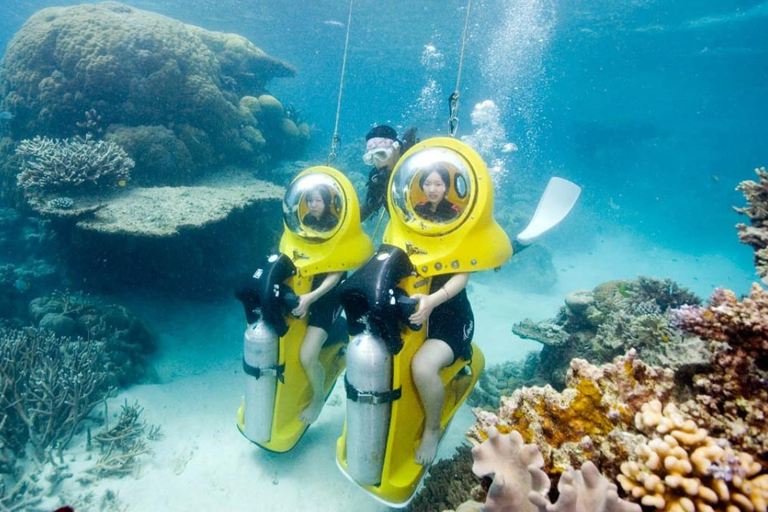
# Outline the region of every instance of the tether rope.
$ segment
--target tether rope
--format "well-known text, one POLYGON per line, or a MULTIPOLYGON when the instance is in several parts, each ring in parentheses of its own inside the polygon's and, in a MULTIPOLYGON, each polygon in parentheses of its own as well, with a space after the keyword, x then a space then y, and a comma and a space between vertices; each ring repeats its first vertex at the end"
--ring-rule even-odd
POLYGON ((458 127, 458 112, 460 92, 460 87, 466 43, 468 31, 472 0, 468 0, 464 27, 463 32, 461 49, 457 75, 456 86, 454 91, 449 98, 450 115, 449 120, 449 132, 451 137, 455 137, 458 127))
POLYGON ((347 26, 342 66, 339 90, 335 123, 334 132, 332 138, 331 147, 328 159, 328 166, 336 157, 336 149, 340 141, 338 131, 340 116, 340 111, 342 99, 346 66, 348 51, 350 31, 352 15, 353 0, 350 0, 347 26))

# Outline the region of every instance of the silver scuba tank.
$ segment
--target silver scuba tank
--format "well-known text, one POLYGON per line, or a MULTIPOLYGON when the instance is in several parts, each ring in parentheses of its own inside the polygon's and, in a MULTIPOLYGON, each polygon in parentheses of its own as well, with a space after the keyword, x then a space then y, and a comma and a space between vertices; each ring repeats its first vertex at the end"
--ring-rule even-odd
POLYGON ((244 338, 244 365, 246 373, 246 387, 244 407, 244 435, 253 442, 265 442, 270 441, 277 380, 278 345, 278 337, 272 328, 260 319, 255 325, 249 326, 246 330, 244 338))
POLYGON ((346 409, 347 431, 346 443, 347 455, 347 472, 357 483, 364 485, 375 485, 380 483, 385 455, 391 415, 391 400, 380 400, 381 395, 392 390, 392 358, 383 340, 366 331, 353 338, 346 351, 348 394, 346 409))

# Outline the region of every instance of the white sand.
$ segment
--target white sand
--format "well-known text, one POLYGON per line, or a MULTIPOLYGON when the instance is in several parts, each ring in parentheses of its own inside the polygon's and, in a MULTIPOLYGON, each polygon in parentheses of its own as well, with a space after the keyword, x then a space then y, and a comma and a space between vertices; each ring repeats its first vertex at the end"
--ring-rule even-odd
MULTIPOLYGON (((320 418, 291 453, 280 455, 267 453, 244 440, 234 424, 243 389, 241 362, 242 312, 235 300, 224 304, 166 304, 163 311, 154 305, 151 314, 139 310, 160 336, 161 350, 155 362, 160 383, 134 386, 110 402, 110 412, 118 413, 120 403, 137 400, 145 409, 143 417, 149 423, 162 425, 165 438, 151 444, 154 451, 136 474, 121 479, 105 478, 86 488, 69 478, 56 494, 69 500, 91 489, 99 498, 107 488, 116 492, 128 511, 184 511, 193 510, 260 511, 388 511, 344 478, 335 465, 335 442, 341 431, 344 417, 343 385, 336 387, 320 418)), ((537 343, 518 339, 510 330, 513 323, 528 317, 539 320, 553 317, 568 291, 592 287, 604 281, 641 275, 673 278, 705 297, 714 285, 722 284, 745 293, 753 276, 751 272, 717 256, 686 256, 615 237, 594 247, 590 254, 554 254, 560 281, 554 293, 546 295, 519 292, 474 282, 471 297, 477 322, 476 339, 490 364, 522 357, 527 351, 539 349, 537 343)), ((440 457, 449 457, 473 419, 466 406, 459 413, 441 446, 440 457)), ((82 464, 84 455, 74 448, 83 442, 75 439, 69 459, 75 458, 82 464)), ((749 261, 738 264, 748 269, 749 261)))

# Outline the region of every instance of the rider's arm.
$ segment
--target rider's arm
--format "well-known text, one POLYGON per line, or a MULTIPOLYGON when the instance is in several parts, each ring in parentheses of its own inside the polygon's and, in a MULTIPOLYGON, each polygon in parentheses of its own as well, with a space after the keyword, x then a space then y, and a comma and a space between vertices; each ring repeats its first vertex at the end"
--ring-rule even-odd
POLYGON ((343 273, 341 272, 328 273, 322 283, 314 290, 306 294, 301 295, 298 297, 299 301, 297 307, 292 312, 293 315, 297 317, 302 317, 307 313, 310 306, 335 286, 339 281, 343 273))
POLYGON ((459 294, 467 285, 469 277, 469 273, 457 273, 452 276, 444 285, 430 295, 416 294, 411 297, 419 299, 419 305, 417 311, 408 319, 413 323, 417 325, 424 323, 435 308, 459 294))

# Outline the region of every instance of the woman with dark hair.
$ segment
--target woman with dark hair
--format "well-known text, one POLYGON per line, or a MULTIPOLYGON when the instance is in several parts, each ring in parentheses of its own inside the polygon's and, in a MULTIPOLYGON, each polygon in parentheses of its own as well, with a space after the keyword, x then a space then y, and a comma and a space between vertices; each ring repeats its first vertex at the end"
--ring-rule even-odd
POLYGON ((449 171, 443 165, 435 165, 422 171, 419 181, 419 187, 426 195, 427 201, 416 204, 414 208, 415 212, 425 220, 436 222, 447 222, 452 220, 460 214, 459 208, 446 199, 447 194, 450 189, 451 180, 449 171))
POLYGON ((338 220, 334 214, 330 211, 332 198, 328 189, 324 186, 320 185, 312 189, 306 193, 305 198, 309 212, 303 217, 302 222, 307 227, 320 231, 329 231, 337 225, 338 220))

